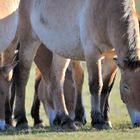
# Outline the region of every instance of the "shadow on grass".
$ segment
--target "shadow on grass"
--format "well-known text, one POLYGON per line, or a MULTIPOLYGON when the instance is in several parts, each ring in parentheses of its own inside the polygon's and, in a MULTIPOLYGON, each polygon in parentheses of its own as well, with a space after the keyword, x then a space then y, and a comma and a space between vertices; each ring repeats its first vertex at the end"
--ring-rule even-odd
MULTIPOLYGON (((23 135, 38 134, 43 134, 58 133, 65 133, 80 132, 98 132, 98 130, 96 130, 93 128, 91 128, 90 124, 88 124, 84 126, 75 131, 73 131, 69 129, 65 129, 65 130, 59 127, 54 127, 46 126, 37 128, 35 127, 31 127, 27 130, 18 131, 14 128, 8 128, 6 131, 0 132, 0 136, 4 136, 5 135, 9 136, 16 135, 23 135)), ((131 131, 132 127, 129 126, 131 126, 130 123, 126 123, 122 124, 114 124, 115 127, 113 129, 107 130, 102 130, 108 132, 114 132, 112 131, 119 132, 127 132, 131 131)))
POLYGON ((18 131, 14 128, 9 128, 5 131, 1 131, 0 134, 0 136, 5 135, 10 135, 8 136, 13 135, 25 135, 34 134, 38 134, 42 133, 40 134, 47 133, 60 133, 58 132, 64 133, 68 133, 82 131, 86 132, 93 131, 93 129, 89 127, 83 126, 85 127, 82 127, 75 131, 70 129, 63 129, 60 127, 55 127, 46 126, 42 127, 30 127, 28 130, 24 130, 18 131))

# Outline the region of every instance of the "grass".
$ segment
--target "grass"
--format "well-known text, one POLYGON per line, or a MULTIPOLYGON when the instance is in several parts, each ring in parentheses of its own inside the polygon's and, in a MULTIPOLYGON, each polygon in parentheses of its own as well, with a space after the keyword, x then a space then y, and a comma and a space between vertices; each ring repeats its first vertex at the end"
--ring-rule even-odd
MULTIPOLYGON (((120 98, 119 89, 119 81, 120 77, 118 72, 116 81, 111 94, 110 101, 110 107, 111 105, 110 112, 110 117, 112 122, 113 128, 112 130, 102 131, 97 131, 91 128, 90 123, 90 95, 88 90, 87 79, 87 74, 85 71, 85 81, 83 89, 84 103, 86 109, 87 119, 87 124, 82 128, 76 132, 69 131, 65 132, 64 130, 56 128, 50 128, 48 125, 48 120, 43 110, 43 107, 41 110, 41 116, 44 121, 45 126, 46 127, 37 129, 38 128, 31 128, 29 132, 23 131, 18 133, 12 129, 9 129, 8 131, 0 133, 0 139, 5 140, 26 140, 26 139, 30 140, 45 139, 54 140, 59 140, 82 139, 88 139, 101 140, 101 139, 108 140, 124 139, 134 140, 132 139, 138 140, 140 137, 140 132, 139 134, 140 129, 133 129, 131 128, 130 119, 126 110, 125 106, 122 102, 120 98)), ((26 108, 28 121, 30 126, 34 125, 33 124, 33 121, 30 115, 30 110, 32 103, 33 94, 34 82, 34 65, 33 67, 30 76, 30 78, 27 89, 26 100, 26 108)), ((84 66, 85 68, 85 63, 84 66)))
MULTIPOLYGON (((23 131, 18 133, 12 129, 10 129, 6 132, 4 132, 0 133, 0 140, 27 140, 25 139, 32 140, 36 140, 40 139, 45 140, 43 139, 56 140, 64 140, 79 139, 81 140, 86 139, 91 140, 89 139, 96 140, 102 140, 100 139, 109 140, 114 140, 119 139, 124 140, 128 139, 129 140, 139 140, 140 138, 140 130, 139 128, 135 129, 132 129, 130 119, 125 106, 122 102, 120 98, 119 89, 119 83, 120 77, 119 73, 118 73, 116 81, 111 94, 110 101, 110 118, 112 122, 113 128, 114 129, 103 131, 96 131, 90 127, 90 96, 88 88, 87 79, 87 74, 85 71, 85 80, 83 89, 84 103, 86 109, 87 119, 87 124, 82 128, 76 132, 68 131, 66 132, 62 130, 57 128, 53 128, 53 129, 48 126, 48 120, 42 107, 41 110, 41 116, 44 121, 45 126, 46 127, 37 129, 35 128, 31 128, 29 132, 23 131)), ((34 91, 34 65, 33 67, 30 75, 30 79, 28 83, 26 97, 26 112, 29 124, 31 126, 33 125, 33 121, 30 114, 30 109, 32 104, 32 100, 34 91)), ((137 0, 137 9, 140 14, 140 1, 137 0)))

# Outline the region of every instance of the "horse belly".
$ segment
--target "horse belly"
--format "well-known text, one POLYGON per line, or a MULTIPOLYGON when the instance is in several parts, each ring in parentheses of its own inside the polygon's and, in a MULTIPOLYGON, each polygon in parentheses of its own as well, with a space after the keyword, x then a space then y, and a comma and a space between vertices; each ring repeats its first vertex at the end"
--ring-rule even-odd
POLYGON ((57 10, 53 12, 50 10, 46 10, 45 15, 42 11, 40 12, 36 12, 36 9, 33 9, 31 17, 31 23, 34 31, 37 36, 42 43, 49 49, 53 52, 57 54, 67 58, 79 60, 83 60, 84 58, 84 54, 83 49, 81 45, 80 36, 80 31, 78 23, 77 16, 78 12, 75 10, 74 14, 70 14, 67 16, 64 14, 62 17, 61 14, 58 15, 57 13, 65 13, 66 11, 63 12, 58 10, 58 12, 56 12, 57 10))
POLYGON ((36 29, 36 33, 38 37, 47 47, 49 49, 53 52, 64 57, 79 60, 84 59, 84 55, 83 50, 81 45, 79 36, 76 32, 75 30, 60 30, 62 29, 55 30, 51 30, 47 28, 42 28, 41 25, 38 24, 36 29))

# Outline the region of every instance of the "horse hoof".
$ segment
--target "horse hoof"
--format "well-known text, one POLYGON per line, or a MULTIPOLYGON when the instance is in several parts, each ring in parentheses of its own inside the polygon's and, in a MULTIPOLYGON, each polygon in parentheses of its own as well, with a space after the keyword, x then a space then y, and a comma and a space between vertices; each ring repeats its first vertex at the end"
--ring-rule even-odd
POLYGON ((13 129, 14 128, 13 125, 9 124, 7 124, 6 127, 6 129, 13 129))
POLYGON ((75 121, 75 125, 78 127, 84 127, 82 126, 86 124, 79 121, 75 121))
POLYGON ((66 129, 70 129, 71 130, 76 131, 78 128, 74 122, 69 123, 71 122, 67 123, 66 123, 62 125, 62 128, 66 130, 66 129))
POLYGON ((87 122, 85 117, 83 118, 80 119, 80 118, 75 119, 76 126, 77 125, 82 125, 82 126, 86 124, 87 122))
POLYGON ((87 123, 86 118, 86 114, 83 106, 81 109, 76 109, 75 114, 75 120, 74 118, 75 122, 76 123, 78 124, 76 125, 80 124, 81 125, 85 125, 87 123))
POLYGON ((29 128, 28 123, 24 123, 16 125, 16 129, 17 131, 24 130, 28 130, 29 128))
POLYGON ((65 116, 62 120, 61 125, 63 129, 69 129, 75 131, 78 129, 78 128, 74 122, 75 121, 71 120, 68 116, 65 116))
POLYGON ((43 123, 37 123, 39 124, 34 124, 34 127, 37 128, 43 128, 44 127, 43 123))
POLYGON ((111 121, 106 121, 104 124, 105 129, 112 129, 112 126, 111 121))
POLYGON ((107 122, 94 124, 93 127, 94 128, 97 130, 105 130, 113 128, 112 127, 111 122, 109 121, 107 122))

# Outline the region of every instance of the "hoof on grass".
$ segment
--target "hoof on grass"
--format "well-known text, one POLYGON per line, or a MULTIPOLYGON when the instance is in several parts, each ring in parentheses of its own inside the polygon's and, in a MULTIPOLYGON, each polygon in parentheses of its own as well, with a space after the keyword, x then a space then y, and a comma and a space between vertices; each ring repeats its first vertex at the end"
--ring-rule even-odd
POLYGON ((16 129, 17 131, 26 130, 28 131, 29 128, 28 123, 24 123, 16 125, 16 129))
POLYGON ((105 130, 112 129, 112 126, 110 121, 102 123, 97 123, 93 125, 93 129, 94 128, 97 130, 105 130))
POLYGON ((34 124, 34 127, 37 128, 43 128, 44 127, 43 123, 37 123, 39 124, 34 124))
POLYGON ((62 129, 68 130, 67 129, 75 131, 79 129, 78 128, 74 122, 69 122, 62 124, 62 129))

